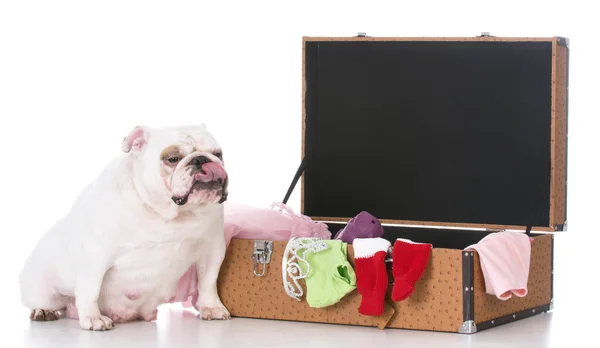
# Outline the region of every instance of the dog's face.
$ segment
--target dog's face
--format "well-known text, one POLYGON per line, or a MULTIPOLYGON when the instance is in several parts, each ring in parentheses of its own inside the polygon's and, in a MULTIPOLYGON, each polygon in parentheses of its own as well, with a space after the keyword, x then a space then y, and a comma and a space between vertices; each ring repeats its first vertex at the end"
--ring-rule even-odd
POLYGON ((132 130, 122 143, 122 150, 132 158, 134 167, 133 174, 137 189, 146 190, 145 194, 155 199, 162 196, 179 206, 188 206, 198 204, 221 204, 227 199, 228 176, 224 166, 222 150, 217 142, 204 125, 157 129, 141 126, 132 130))

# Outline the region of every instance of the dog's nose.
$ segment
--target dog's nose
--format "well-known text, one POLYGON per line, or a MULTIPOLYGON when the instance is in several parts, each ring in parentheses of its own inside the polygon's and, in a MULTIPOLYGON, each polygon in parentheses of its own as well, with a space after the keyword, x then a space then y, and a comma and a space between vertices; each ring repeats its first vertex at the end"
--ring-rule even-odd
POLYGON ((198 169, 202 169, 202 166, 207 163, 211 162, 207 157, 203 156, 198 156, 192 159, 191 163, 194 167, 198 169))

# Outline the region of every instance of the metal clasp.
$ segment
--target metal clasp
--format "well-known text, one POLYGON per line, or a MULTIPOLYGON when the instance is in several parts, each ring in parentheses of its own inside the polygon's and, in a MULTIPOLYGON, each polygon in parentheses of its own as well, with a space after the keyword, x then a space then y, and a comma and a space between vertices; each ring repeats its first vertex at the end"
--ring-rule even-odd
POLYGON ((257 240, 254 243, 254 247, 252 257, 253 273, 258 277, 262 277, 266 272, 267 266, 270 262, 271 258, 271 254, 273 250, 273 241, 257 240), (262 264, 262 272, 258 273, 258 269, 260 268, 259 264, 262 264))

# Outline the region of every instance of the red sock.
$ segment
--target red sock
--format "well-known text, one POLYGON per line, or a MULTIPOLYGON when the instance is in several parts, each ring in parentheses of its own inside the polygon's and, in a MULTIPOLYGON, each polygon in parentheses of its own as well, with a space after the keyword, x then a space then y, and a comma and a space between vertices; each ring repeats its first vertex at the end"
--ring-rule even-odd
POLYGON ((392 291, 392 300, 396 302, 404 300, 408 298, 415 289, 415 284, 422 276, 428 264, 432 246, 431 244, 423 243, 415 243, 409 240, 403 239, 397 239, 394 245, 393 252, 393 268, 392 273, 394 277, 394 283, 392 291))
POLYGON ((379 316, 383 314, 384 310, 384 300, 388 285, 388 277, 385 262, 386 255, 391 243, 383 238, 355 238, 353 241, 355 264, 355 271, 357 280, 357 290, 362 295, 361 303, 358 310, 360 314, 374 316, 379 316))

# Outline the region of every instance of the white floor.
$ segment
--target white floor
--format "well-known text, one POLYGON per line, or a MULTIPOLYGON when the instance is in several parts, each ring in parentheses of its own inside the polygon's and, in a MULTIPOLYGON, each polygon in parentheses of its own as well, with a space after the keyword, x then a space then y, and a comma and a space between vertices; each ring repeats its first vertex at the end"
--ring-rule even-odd
POLYGON ((157 322, 122 323, 110 332, 90 332, 79 329, 77 321, 65 319, 54 322, 29 322, 28 311, 19 306, 18 293, 12 291, 4 310, 10 315, 0 316, 1 347, 11 348, 24 347, 30 348, 75 347, 81 348, 184 347, 275 347, 279 348, 290 347, 455 347, 552 347, 569 348, 573 346, 598 347, 596 331, 600 330, 597 322, 599 305, 594 285, 598 272, 592 245, 581 244, 577 235, 562 235, 556 238, 555 287, 555 307, 554 311, 470 335, 387 329, 382 331, 374 328, 235 318, 226 322, 205 322, 195 317, 195 313, 174 307, 160 308, 157 322))
POLYGON ((122 324, 107 332, 91 332, 80 330, 75 320, 62 320, 54 322, 30 322, 23 316, 15 318, 16 322, 3 334, 7 347, 86 347, 121 348, 144 347, 351 347, 479 347, 566 347, 574 338, 581 340, 577 320, 567 320, 560 313, 548 313, 471 335, 412 331, 355 327, 337 325, 313 324, 236 318, 227 322, 205 322, 198 319, 193 312, 177 309, 163 308, 157 321, 149 323, 145 322, 122 324))

